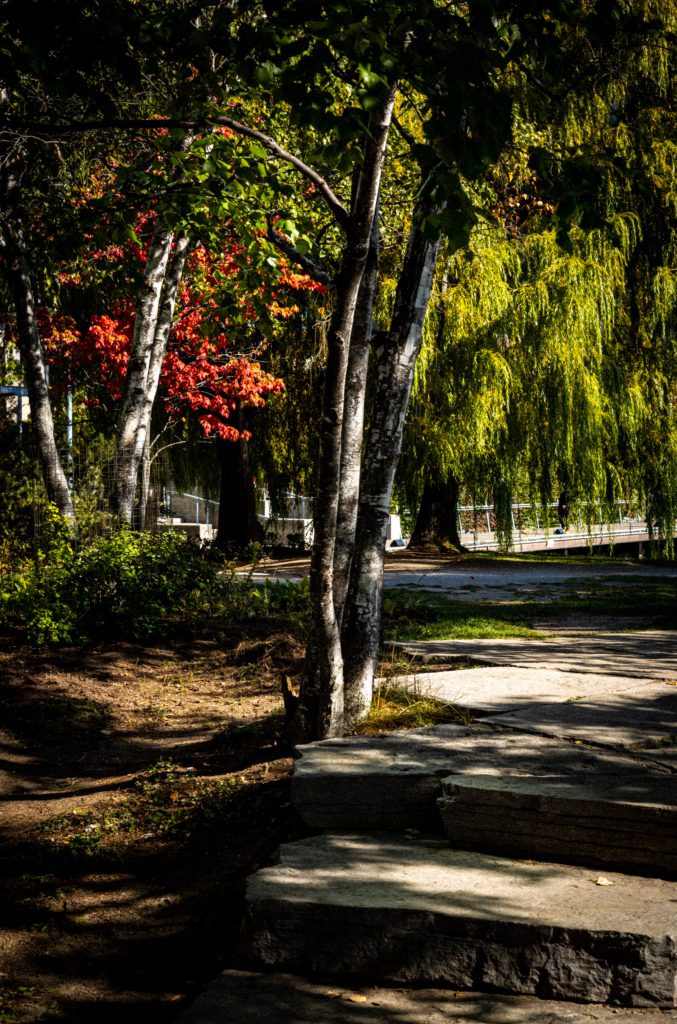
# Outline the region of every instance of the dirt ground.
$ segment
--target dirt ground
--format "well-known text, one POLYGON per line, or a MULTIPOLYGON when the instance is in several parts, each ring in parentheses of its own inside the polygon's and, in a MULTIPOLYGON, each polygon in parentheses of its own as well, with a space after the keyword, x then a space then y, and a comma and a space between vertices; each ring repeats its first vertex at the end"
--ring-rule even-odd
POLYGON ((34 653, 0 643, 0 793, 2 797, 0 871, 5 882, 0 904, 0 1024, 61 1020, 77 1024, 170 1022, 187 999, 234 956, 245 876, 271 859, 280 841, 299 833, 286 801, 291 760, 278 744, 283 718, 279 675, 298 672, 303 649, 299 639, 268 624, 267 628, 236 628, 217 639, 182 640, 145 647, 121 643, 34 653))

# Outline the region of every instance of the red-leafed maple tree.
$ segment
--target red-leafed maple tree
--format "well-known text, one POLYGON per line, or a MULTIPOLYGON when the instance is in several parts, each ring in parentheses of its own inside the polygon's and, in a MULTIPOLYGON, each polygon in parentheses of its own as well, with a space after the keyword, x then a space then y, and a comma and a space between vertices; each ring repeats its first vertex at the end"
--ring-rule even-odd
MULTIPOLYGON (((270 395, 281 393, 285 384, 262 367, 259 359, 287 320, 300 311, 296 300, 302 291, 325 291, 324 286, 304 275, 292 272, 282 261, 272 278, 253 290, 244 286, 241 270, 247 254, 233 241, 224 252, 214 253, 201 246, 195 247, 187 258, 177 297, 173 323, 159 373, 159 392, 169 423, 181 423, 193 419, 204 437, 215 436, 220 452, 224 442, 227 446, 248 441, 251 435, 244 423, 244 409, 263 406, 270 395)), ((126 295, 113 301, 109 310, 94 314, 86 325, 77 325, 72 316, 41 314, 41 329, 47 357, 64 383, 83 385, 87 405, 120 404, 128 384, 130 357, 137 313, 126 295)), ((148 257, 147 246, 131 242, 94 251, 92 262, 129 263, 131 279, 134 263, 143 265, 148 257)), ((222 467, 235 466, 232 451, 221 456, 222 467)), ((68 284, 78 288, 80 274, 70 276, 68 284)), ((143 523, 143 485, 139 521, 143 523)), ((138 229, 150 227, 146 216, 138 229)))

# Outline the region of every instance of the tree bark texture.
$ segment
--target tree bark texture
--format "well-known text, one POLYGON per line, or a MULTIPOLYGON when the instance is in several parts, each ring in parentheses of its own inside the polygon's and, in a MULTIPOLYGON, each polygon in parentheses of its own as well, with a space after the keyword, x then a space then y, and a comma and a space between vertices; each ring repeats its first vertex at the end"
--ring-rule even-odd
POLYGON ((334 558, 334 605, 340 628, 348 593, 350 572, 354 550, 358 512, 367 379, 371 341, 373 333, 373 314, 378 282, 379 230, 378 209, 374 220, 369 251, 359 292, 351 337, 345 390, 343 428, 341 449, 340 494, 337 516, 336 539, 334 558))
POLYGON ((355 552, 352 565, 350 589, 343 629, 345 723, 348 727, 365 716, 371 703, 374 673, 380 646, 383 568, 393 482, 401 449, 404 422, 422 338, 423 325, 429 302, 440 242, 424 238, 420 226, 425 210, 419 209, 416 213, 398 286, 391 330, 376 352, 375 400, 363 463, 355 552))
POLYGON ((190 247, 190 239, 183 232, 175 238, 172 232, 159 223, 155 229, 147 259, 142 286, 139 292, 134 330, 120 417, 118 422, 116 456, 117 460, 115 503, 120 522, 135 526, 135 499, 139 469, 145 447, 149 440, 150 419, 157 391, 161 369, 172 325, 177 295, 190 247))
POLYGON ((451 547, 458 551, 462 550, 458 527, 458 512, 459 482, 451 473, 446 478, 429 480, 425 483, 414 529, 409 544, 409 549, 434 548, 441 549, 451 547))
POLYGON ((366 135, 361 175, 357 178, 347 231, 346 247, 337 279, 334 311, 328 338, 328 356, 320 438, 320 468, 314 520, 315 538, 311 560, 310 583, 313 610, 306 662, 297 711, 288 735, 292 742, 343 734, 343 663, 339 627, 334 604, 334 557, 341 479, 341 452, 343 429, 345 390, 349 348, 360 288, 370 244, 387 141, 396 93, 394 86, 380 113, 371 117, 366 135))
POLYGON ((45 360, 36 314, 36 297, 22 222, 17 207, 19 186, 13 176, 10 168, 5 167, 0 178, 0 230, 5 258, 5 271, 16 312, 18 344, 28 392, 33 428, 37 442, 40 463, 48 497, 65 519, 74 525, 75 519, 72 498, 56 442, 45 360))
MULTIPOLYGON (((220 493, 219 520, 215 543, 223 549, 234 548, 241 550, 251 543, 262 539, 262 530, 256 515, 256 496, 253 476, 250 463, 248 442, 242 438, 234 442, 218 438, 217 443, 220 465, 220 493)), ((236 426, 241 432, 245 427, 245 414, 240 404, 233 419, 236 426)))

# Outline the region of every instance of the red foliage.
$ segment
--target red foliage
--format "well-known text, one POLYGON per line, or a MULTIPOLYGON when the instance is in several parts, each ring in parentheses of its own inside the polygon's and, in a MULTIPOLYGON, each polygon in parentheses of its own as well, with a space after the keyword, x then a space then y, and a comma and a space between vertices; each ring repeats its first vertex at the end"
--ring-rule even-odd
MULTIPOLYGON (((205 437, 214 434, 226 440, 237 440, 242 434, 228 422, 236 405, 263 406, 267 396, 283 391, 284 383, 266 372, 259 363, 233 351, 239 335, 251 335, 262 314, 268 322, 284 321, 300 309, 290 300, 289 292, 325 291, 324 287, 284 266, 273 291, 261 285, 257 294, 245 294, 239 278, 246 254, 234 243, 227 252, 216 256, 199 247, 191 254, 180 293, 175 320, 161 374, 161 390, 165 397, 165 409, 171 420, 180 421, 194 414, 205 437), (229 315, 224 315, 221 301, 227 296, 229 315)), ((86 331, 79 331, 71 318, 42 316, 41 326, 49 362, 60 369, 67 382, 84 379, 117 401, 122 394, 134 327, 133 309, 121 303, 107 313, 94 316, 86 331)), ((145 246, 131 242, 94 251, 89 258, 113 263, 145 261, 145 246)), ((138 227, 138 235, 147 234, 148 217, 138 227)), ((87 401, 95 405, 100 401, 93 392, 87 401)))

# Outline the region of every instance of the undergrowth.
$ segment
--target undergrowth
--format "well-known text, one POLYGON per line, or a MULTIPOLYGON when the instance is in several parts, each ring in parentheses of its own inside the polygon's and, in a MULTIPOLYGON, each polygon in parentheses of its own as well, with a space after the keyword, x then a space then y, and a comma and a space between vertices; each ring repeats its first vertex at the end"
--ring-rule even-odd
POLYGON ((54 844, 67 849, 70 853, 84 855, 97 853, 107 841, 123 837, 142 839, 187 839, 196 829, 230 820, 235 823, 250 816, 261 785, 241 775, 217 779, 205 778, 168 760, 159 761, 142 773, 127 796, 101 810, 75 810, 52 818, 41 827, 41 834, 54 844))
POLYGON ((247 577, 237 576, 218 556, 197 547, 180 534, 169 532, 160 535, 142 534, 122 529, 79 545, 70 535, 63 521, 54 512, 42 547, 31 561, 0 565, 0 626, 20 633, 33 645, 80 642, 101 637, 140 640, 171 635, 177 626, 206 628, 210 623, 234 621, 251 615, 251 585, 247 577))

